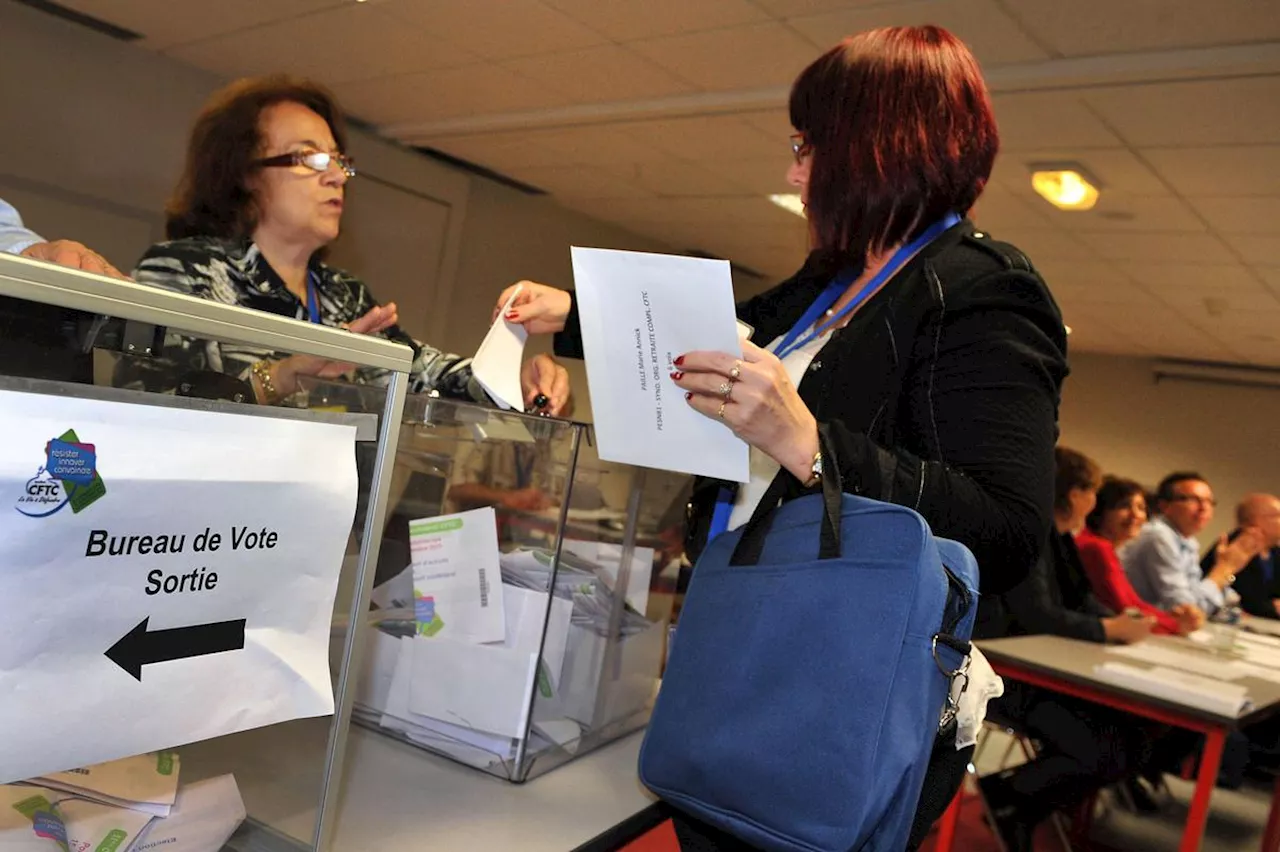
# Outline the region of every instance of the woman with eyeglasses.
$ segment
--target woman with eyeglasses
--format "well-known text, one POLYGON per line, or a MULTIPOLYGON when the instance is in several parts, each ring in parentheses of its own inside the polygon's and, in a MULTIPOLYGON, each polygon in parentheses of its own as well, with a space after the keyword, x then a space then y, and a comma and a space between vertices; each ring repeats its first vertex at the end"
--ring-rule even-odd
MULTIPOLYGON (((846 39, 819 57, 794 82, 789 101, 794 159, 787 178, 799 191, 809 219, 811 254, 798 275, 738 306, 738 317, 755 328, 742 353, 690 352, 677 359, 672 379, 699 413, 722 420, 752 447, 750 483, 700 482, 690 510, 690 556, 695 557, 708 538, 746 522, 780 468, 791 474, 791 497, 808 492, 826 471, 838 468, 846 491, 915 508, 938 535, 962 542, 977 556, 984 594, 1004 592, 1026 576, 1048 538, 1054 500, 1054 448, 1060 386, 1067 372, 1065 328, 1043 279, 1020 250, 993 238, 965 218, 986 185, 999 145, 990 97, 976 60, 965 45, 939 26, 881 28, 846 39), (819 427, 831 435, 833 458, 819 453, 819 427)), ((535 333, 557 332, 557 352, 581 357, 576 300, 564 290, 526 282, 508 318, 535 333)), ((957 789, 971 753, 944 732, 937 738, 910 844, 914 848, 957 789)), ((723 837, 698 837, 698 826, 680 825, 683 849, 739 847, 723 837)))
MULTIPOLYGON (((414 340, 399 328, 396 304, 378 305, 361 279, 323 263, 324 250, 339 235, 348 181, 357 174, 352 159, 346 155, 345 123, 340 108, 328 90, 309 81, 276 76, 240 80, 216 93, 198 116, 190 138, 185 168, 167 211, 166 232, 169 240, 149 248, 134 272, 136 281, 208 299, 399 341, 415 349, 412 390, 435 390, 446 396, 484 401, 486 395, 471 375, 470 361, 414 340)), ((250 383, 257 401, 270 405, 299 391, 299 377, 335 378, 351 372, 351 365, 305 355, 285 355, 240 345, 176 336, 167 341, 166 351, 182 368, 232 374, 250 383)), ((563 411, 569 396, 567 372, 546 355, 529 360, 521 371, 526 403, 550 415, 563 411)), ((381 382, 383 372, 363 369, 355 374, 356 381, 381 382)))

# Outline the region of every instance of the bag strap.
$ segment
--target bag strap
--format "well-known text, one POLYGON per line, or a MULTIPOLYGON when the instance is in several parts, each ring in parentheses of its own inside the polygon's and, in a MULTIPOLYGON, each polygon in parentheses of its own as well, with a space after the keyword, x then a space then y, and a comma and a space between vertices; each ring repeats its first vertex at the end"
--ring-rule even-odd
MULTIPOLYGON (((841 553, 840 531, 843 499, 843 484, 826 426, 819 423, 818 432, 820 449, 824 462, 821 483, 824 508, 820 532, 819 559, 837 559, 841 553)), ((772 514, 789 489, 791 476, 784 468, 777 474, 760 500, 746 526, 729 562, 733 566, 758 565, 769 530, 772 514)))

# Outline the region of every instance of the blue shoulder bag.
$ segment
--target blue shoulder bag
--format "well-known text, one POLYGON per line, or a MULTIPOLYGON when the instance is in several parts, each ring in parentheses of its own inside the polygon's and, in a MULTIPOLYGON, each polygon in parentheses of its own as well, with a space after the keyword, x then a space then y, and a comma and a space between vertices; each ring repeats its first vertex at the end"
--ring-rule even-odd
POLYGON ((958 543, 935 538, 925 520, 911 509, 844 493, 825 431, 819 431, 827 466, 821 491, 779 505, 789 474, 780 471, 746 526, 711 540, 695 566, 666 671, 640 755, 640 780, 669 804, 756 847, 773 852, 900 852, 906 845, 935 737, 955 716, 949 701, 951 679, 964 676, 977 601, 978 568, 970 551, 958 543))

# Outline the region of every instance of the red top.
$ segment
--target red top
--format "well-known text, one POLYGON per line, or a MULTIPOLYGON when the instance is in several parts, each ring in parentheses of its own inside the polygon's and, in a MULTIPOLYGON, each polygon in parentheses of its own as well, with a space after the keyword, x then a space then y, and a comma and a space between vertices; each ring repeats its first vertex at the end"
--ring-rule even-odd
POLYGON ((1138 608, 1144 615, 1156 617, 1156 625, 1153 632, 1161 634, 1177 634, 1179 623, 1173 615, 1154 606, 1140 598, 1127 577, 1112 543, 1084 528, 1075 537, 1081 563, 1085 571, 1095 596, 1100 603, 1118 614, 1130 607, 1138 608))

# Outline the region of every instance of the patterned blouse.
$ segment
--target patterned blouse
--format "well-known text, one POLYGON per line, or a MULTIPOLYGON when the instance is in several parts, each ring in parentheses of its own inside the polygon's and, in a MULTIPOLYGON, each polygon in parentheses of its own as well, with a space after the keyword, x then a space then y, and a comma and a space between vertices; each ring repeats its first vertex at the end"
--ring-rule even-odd
MULTIPOLYGON (((153 245, 140 260, 132 276, 140 283, 223 303, 309 321, 309 306, 289 290, 252 241, 203 237, 193 237, 153 245)), ((377 335, 410 346, 415 354, 411 375, 410 392, 435 391, 446 397, 484 401, 488 399, 471 372, 470 359, 446 353, 412 339, 398 326, 392 326, 377 335)), ((213 341, 172 333, 165 340, 165 356, 189 370, 208 370, 231 374, 247 381, 254 362, 285 357, 289 355, 235 343, 213 341)), ((348 273, 313 259, 310 266, 320 322, 334 328, 358 319, 377 304, 363 282, 348 273)), ((357 383, 386 384, 388 372, 380 369, 362 368, 356 372, 357 383)))

